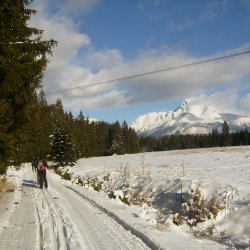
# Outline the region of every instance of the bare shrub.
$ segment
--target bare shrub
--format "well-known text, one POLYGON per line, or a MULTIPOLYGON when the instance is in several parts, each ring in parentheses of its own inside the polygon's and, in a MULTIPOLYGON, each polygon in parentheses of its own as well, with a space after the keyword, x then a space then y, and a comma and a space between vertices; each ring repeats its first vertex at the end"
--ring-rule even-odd
POLYGON ((128 181, 130 178, 130 170, 128 164, 126 164, 126 165, 123 169, 121 175, 124 182, 128 181))
POLYGON ((137 205, 142 206, 143 204, 147 204, 148 206, 152 206, 152 200, 147 197, 143 196, 140 194, 140 190, 136 189, 134 190, 132 190, 130 194, 130 201, 133 205, 137 205))
POLYGON ((184 219, 183 215, 179 213, 175 213, 173 217, 173 223, 178 226, 183 224, 184 223, 184 219))
POLYGON ((195 228, 192 229, 192 233, 197 237, 207 238, 211 240, 219 240, 219 234, 215 226, 213 225, 211 225, 206 227, 200 226, 199 226, 195 228))
POLYGON ((221 210, 225 209, 225 206, 224 202, 222 202, 219 198, 219 196, 217 190, 214 190, 212 193, 211 197, 208 203, 208 210, 210 211, 214 218, 216 218, 218 214, 221 210))
POLYGON ((14 192, 15 188, 14 185, 5 178, 4 178, 0 180, 0 193, 9 192, 14 192))
POLYGON ((63 173, 62 175, 62 178, 66 180, 71 180, 71 175, 70 174, 66 172, 67 173, 63 173))
POLYGON ((165 232, 167 229, 168 228, 166 224, 160 223, 156 223, 155 228, 156 226, 156 229, 162 232, 165 232))
POLYGON ((83 180, 79 177, 77 181, 77 183, 78 185, 83 186, 83 180))
POLYGON ((103 181, 99 180, 98 177, 92 177, 94 178, 87 177, 86 181, 83 183, 87 184, 87 185, 92 187, 95 191, 99 192, 103 189, 102 188, 103 181))
POLYGON ((157 213, 156 221, 157 221, 156 225, 156 229, 163 232, 164 231, 166 231, 169 225, 167 224, 166 223, 167 220, 166 219, 167 217, 165 213, 160 210, 158 210, 157 213))
POLYGON ((71 180, 71 175, 67 172, 65 172, 63 168, 57 168, 56 170, 55 168, 55 173, 59 175, 64 179, 67 180, 71 180))

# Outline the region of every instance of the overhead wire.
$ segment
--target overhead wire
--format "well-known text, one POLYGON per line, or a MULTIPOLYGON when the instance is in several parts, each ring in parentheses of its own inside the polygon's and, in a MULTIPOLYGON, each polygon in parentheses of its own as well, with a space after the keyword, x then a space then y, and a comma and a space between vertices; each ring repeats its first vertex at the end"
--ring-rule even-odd
POLYGON ((137 78, 153 74, 155 74, 167 71, 175 70, 187 67, 195 66, 196 65, 208 63, 213 61, 217 61, 225 59, 243 55, 248 54, 250 53, 250 50, 247 51, 241 52, 240 52, 227 55, 208 59, 194 62, 193 63, 185 64, 167 68, 157 70, 138 74, 131 75, 113 79, 108 80, 99 82, 92 83, 75 87, 62 89, 45 93, 47 95, 51 95, 53 94, 67 92, 73 90, 81 89, 98 85, 100 85, 115 82, 117 82, 130 79, 137 78))

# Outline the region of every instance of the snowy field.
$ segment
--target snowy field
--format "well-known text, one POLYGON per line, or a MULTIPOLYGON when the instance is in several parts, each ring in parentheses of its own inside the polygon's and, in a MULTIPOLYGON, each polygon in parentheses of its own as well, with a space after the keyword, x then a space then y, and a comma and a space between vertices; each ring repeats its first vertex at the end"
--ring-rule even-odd
POLYGON ((250 249, 250 146, 241 147, 201 149, 145 153, 128 155, 82 159, 77 162, 76 166, 64 168, 63 172, 70 174, 71 180, 63 180, 51 170, 48 174, 49 188, 41 191, 36 185, 34 173, 32 173, 30 164, 26 164, 20 171, 9 170, 8 174, 17 184, 17 190, 10 195, 7 203, 0 202, 0 249, 16 249, 7 243, 13 241, 13 234, 21 246, 23 236, 20 230, 25 230, 28 235, 32 230, 36 232, 35 241, 23 243, 29 249, 161 249, 186 249, 190 250, 201 249, 250 249), (25 214, 25 208, 30 209, 30 215, 25 214), (111 241, 104 244, 107 240, 111 241))

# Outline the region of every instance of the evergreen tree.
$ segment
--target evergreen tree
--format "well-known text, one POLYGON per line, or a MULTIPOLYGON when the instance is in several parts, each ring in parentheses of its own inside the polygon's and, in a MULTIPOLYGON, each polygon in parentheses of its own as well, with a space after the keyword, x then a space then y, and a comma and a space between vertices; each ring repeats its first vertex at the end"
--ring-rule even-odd
POLYGON ((61 166, 65 166, 68 165, 73 166, 75 163, 75 155, 73 150, 73 146, 69 135, 64 127, 60 125, 56 125, 53 132, 52 137, 52 139, 50 151, 50 158, 55 162, 60 163, 61 166))
POLYGON ((63 106, 62 101, 58 98, 55 105, 53 105, 52 110, 53 120, 56 124, 61 125, 65 123, 65 115, 63 106))
POLYGON ((226 121, 224 121, 224 123, 222 125, 222 140, 221 145, 224 146, 231 146, 231 139, 230 130, 228 125, 226 121))
MULTIPOLYGON (((27 26, 27 22, 36 11, 26 8, 32 1, 29 0, 7 0, 1 1, 0 10, 0 106, 3 105, 8 112, 8 118, 0 121, 0 127, 5 127, 5 130, 1 131, 0 136, 0 141, 6 150, 0 152, 0 168, 5 169, 8 163, 5 159, 9 159, 11 151, 13 159, 16 156, 11 146, 15 144, 23 138, 22 131, 23 125, 27 123, 30 103, 35 94, 35 90, 39 85, 48 61, 45 54, 51 53, 51 48, 57 44, 54 40, 46 41, 41 40, 42 30, 27 26), (9 138, 8 142, 5 138, 9 138)), ((4 115, 5 111, 0 108, 0 118, 4 115)))
POLYGON ((241 145, 248 145, 249 143, 249 133, 247 128, 244 128, 242 131, 241 142, 242 140, 241 145))
POLYGON ((110 151, 111 149, 112 154, 124 154, 126 149, 125 148, 125 141, 122 133, 122 129, 120 125, 119 121, 117 121, 111 126, 110 133, 110 138, 111 146, 110 151))
POLYGON ((91 156, 98 156, 98 149, 97 134, 97 130, 96 126, 94 122, 90 122, 87 127, 87 132, 88 138, 87 138, 89 158, 91 156))
POLYGON ((48 105, 43 91, 42 90, 35 100, 30 109, 29 119, 29 123, 27 127, 28 134, 28 138, 26 146, 26 161, 31 160, 34 156, 38 156, 45 157, 49 154, 50 140, 50 136, 52 132, 53 125, 52 116, 52 109, 50 105, 48 105))
POLYGON ((0 174, 6 173, 5 172, 5 171, 8 165, 8 160, 10 157, 13 150, 13 138, 11 133, 9 133, 9 127, 11 126, 12 120, 11 108, 7 102, 3 100, 0 100, 0 174))
POLYGON ((217 128, 213 128, 212 130, 211 139, 212 147, 216 147, 220 146, 219 143, 220 145, 219 140, 220 142, 219 134, 217 128))
POLYGON ((96 136, 98 150, 97 154, 99 154, 96 156, 106 155, 110 155, 109 148, 109 144, 108 146, 109 141, 108 137, 109 131, 109 124, 105 122, 101 121, 103 122, 99 122, 95 123, 96 129, 96 136))
POLYGON ((56 99, 56 104, 52 106, 52 114, 53 126, 54 130, 51 136, 52 138, 50 150, 50 157, 54 162, 58 162, 61 166, 70 165, 74 165, 76 160, 75 147, 75 143, 73 135, 74 129, 74 120, 71 112, 68 114, 64 112, 62 101, 60 99, 56 99))
POLYGON ((127 132, 126 143, 127 148, 126 149, 126 153, 138 153, 140 151, 139 144, 139 139, 134 129, 133 129, 129 127, 127 132))
POLYGON ((75 145, 75 153, 77 158, 82 158, 86 156, 86 120, 81 110, 80 113, 78 117, 74 120, 74 124, 75 124, 73 133, 74 137, 75 145))

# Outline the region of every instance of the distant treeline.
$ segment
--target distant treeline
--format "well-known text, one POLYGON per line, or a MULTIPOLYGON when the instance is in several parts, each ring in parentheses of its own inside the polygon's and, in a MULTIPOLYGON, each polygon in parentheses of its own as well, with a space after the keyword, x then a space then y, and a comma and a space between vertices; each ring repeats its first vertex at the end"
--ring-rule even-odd
POLYGON ((162 151, 169 150, 186 149, 199 148, 220 147, 231 146, 250 145, 250 133, 247 128, 242 128, 242 130, 237 132, 230 132, 228 125, 226 121, 223 122, 221 132, 218 132, 218 128, 214 128, 211 133, 205 135, 203 134, 171 135, 166 136, 158 138, 152 137, 144 137, 140 138, 140 150, 145 152, 146 151, 162 151))

